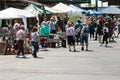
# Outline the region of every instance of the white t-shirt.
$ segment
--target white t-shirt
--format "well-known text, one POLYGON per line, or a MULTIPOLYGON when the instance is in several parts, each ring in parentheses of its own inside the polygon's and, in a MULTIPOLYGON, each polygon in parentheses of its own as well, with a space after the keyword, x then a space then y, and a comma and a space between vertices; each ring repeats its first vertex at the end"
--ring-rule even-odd
POLYGON ((14 30, 16 30, 16 29, 19 25, 19 23, 15 23, 13 27, 14 30))
POLYGON ((104 31, 108 33, 109 32, 109 28, 108 27, 104 27, 104 29, 107 31, 104 31))
POLYGON ((17 31, 16 36, 17 38, 15 39, 19 40, 23 40, 25 36, 25 31, 20 29, 21 30, 17 31))

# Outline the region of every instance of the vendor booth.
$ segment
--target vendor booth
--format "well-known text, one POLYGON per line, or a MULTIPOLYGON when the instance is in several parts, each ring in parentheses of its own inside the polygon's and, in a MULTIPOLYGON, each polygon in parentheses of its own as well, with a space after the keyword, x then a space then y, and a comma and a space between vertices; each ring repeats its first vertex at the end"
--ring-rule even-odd
MULTIPOLYGON (((25 18, 29 18, 36 17, 36 15, 24 10, 19 9, 10 7, 10 8, 5 9, 1 11, 0 12, 0 18, 1 20, 5 20, 8 19, 8 20, 12 19, 16 19, 21 18, 23 20, 25 29, 27 30, 27 19, 25 18)), ((13 38, 11 38, 13 32, 11 30, 8 35, 8 39, 7 40, 2 42, 1 40, 0 45, 1 43, 0 47, 4 49, 1 49, 0 54, 7 54, 7 51, 12 49, 13 41, 12 43, 13 38), (4 44, 4 48, 3 46, 4 44), (12 40, 9 40, 10 39, 12 40), (3 52, 3 50, 4 50, 4 51, 3 52)))

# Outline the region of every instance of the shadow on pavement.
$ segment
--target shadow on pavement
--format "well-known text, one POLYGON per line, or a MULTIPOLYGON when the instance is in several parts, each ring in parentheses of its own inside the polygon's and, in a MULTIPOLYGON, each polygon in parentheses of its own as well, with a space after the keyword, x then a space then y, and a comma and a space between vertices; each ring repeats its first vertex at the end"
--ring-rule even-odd
POLYGON ((40 49, 40 51, 50 51, 47 49, 40 49))
POLYGON ((95 50, 87 50, 87 52, 93 52, 95 50))
POLYGON ((106 48, 113 48, 113 46, 106 46, 106 48))
POLYGON ((45 59, 42 57, 38 57, 35 59, 45 59))
POLYGON ((72 52, 81 52, 79 51, 69 51, 72 52))
POLYGON ((30 59, 30 57, 24 57, 26 58, 21 57, 17 57, 17 59, 30 59))

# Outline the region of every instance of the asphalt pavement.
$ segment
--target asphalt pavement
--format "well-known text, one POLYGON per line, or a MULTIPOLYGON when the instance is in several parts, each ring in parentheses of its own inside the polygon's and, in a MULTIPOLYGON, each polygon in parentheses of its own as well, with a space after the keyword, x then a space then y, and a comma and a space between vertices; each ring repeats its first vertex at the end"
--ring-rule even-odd
POLYGON ((15 58, 15 55, 0 55, 0 80, 120 80, 120 39, 116 38, 116 43, 109 43, 108 46, 110 47, 99 46, 101 45, 97 42, 99 41, 90 41, 89 46, 89 51, 81 51, 81 46, 79 45, 76 46, 76 50, 79 52, 69 52, 68 47, 66 48, 48 48, 48 51, 39 51, 38 56, 39 56, 38 58, 34 58, 30 55, 26 55, 27 57, 26 59, 20 58, 15 58))

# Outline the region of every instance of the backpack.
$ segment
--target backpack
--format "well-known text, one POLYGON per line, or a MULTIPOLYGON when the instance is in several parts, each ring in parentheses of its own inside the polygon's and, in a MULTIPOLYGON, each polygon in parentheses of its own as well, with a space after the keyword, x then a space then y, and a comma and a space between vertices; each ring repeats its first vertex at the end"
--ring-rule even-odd
POLYGON ((82 36, 81 37, 83 38, 88 37, 89 32, 89 28, 87 27, 86 26, 83 30, 82 36))

